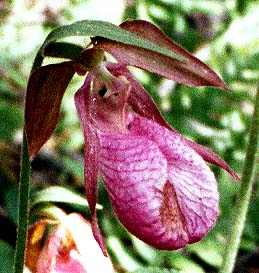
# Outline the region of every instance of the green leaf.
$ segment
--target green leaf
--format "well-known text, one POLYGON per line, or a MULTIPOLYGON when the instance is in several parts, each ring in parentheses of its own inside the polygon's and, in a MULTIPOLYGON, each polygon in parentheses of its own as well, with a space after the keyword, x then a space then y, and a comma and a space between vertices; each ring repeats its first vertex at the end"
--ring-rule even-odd
POLYGON ((0 272, 11 273, 13 272, 13 265, 14 253, 14 249, 6 242, 2 240, 0 240, 0 272))
POLYGON ((0 114, 1 118, 0 127, 0 140, 8 140, 12 138, 15 131, 16 130, 21 126, 22 122, 22 113, 20 109, 12 104, 7 102, 1 98, 0 99, 0 114))
POLYGON ((179 271, 172 269, 171 270, 167 269, 160 268, 156 267, 148 267, 144 268, 138 269, 130 273, 178 273, 179 271))
POLYGON ((82 20, 69 25, 61 26, 55 29, 49 34, 41 47, 38 52, 34 62, 32 70, 33 70, 40 66, 43 60, 46 55, 45 51, 47 46, 52 43, 65 38, 75 36, 82 36, 95 37, 97 36, 122 43, 124 44, 131 45, 150 50, 161 54, 178 60, 183 61, 185 58, 171 51, 161 47, 147 40, 141 38, 134 34, 115 25, 111 23, 107 22, 92 20, 82 20))
POLYGON ((132 245, 133 243, 134 250, 144 261, 151 265, 153 264, 158 265, 154 263, 154 262, 158 254, 158 251, 154 248, 148 245, 140 240, 136 237, 132 235, 131 234, 132 245))
MULTIPOLYGON (((31 204, 31 208, 39 204, 46 203, 54 202, 70 204, 83 207, 88 208, 88 203, 86 199, 80 195, 71 191, 70 190, 63 187, 57 186, 51 186, 38 192, 33 196, 31 204)), ((97 204, 97 208, 101 209, 101 206, 97 204)))
POLYGON ((64 58, 73 60, 77 60, 80 56, 81 53, 83 49, 81 46, 69 43, 61 42, 56 42, 48 45, 45 49, 45 56, 51 57, 64 58))
POLYGON ((122 267, 126 269, 126 272, 131 272, 135 270, 140 267, 141 267, 141 263, 134 257, 134 254, 129 252, 128 247, 125 247, 125 246, 121 241, 120 239, 113 235, 112 235, 107 238, 107 244, 115 258, 122 267))
POLYGON ((179 268, 179 269, 181 273, 205 273, 205 272, 202 268, 202 266, 197 263, 193 260, 188 257, 187 257, 183 255, 179 255, 173 262, 174 267, 179 268))
POLYGON ((196 244, 192 244, 187 247, 192 253, 194 253, 202 260, 206 263, 210 265, 215 267, 219 267, 222 263, 223 259, 222 254, 224 251, 224 245, 220 242, 213 236, 208 236, 203 240, 201 241, 196 244))

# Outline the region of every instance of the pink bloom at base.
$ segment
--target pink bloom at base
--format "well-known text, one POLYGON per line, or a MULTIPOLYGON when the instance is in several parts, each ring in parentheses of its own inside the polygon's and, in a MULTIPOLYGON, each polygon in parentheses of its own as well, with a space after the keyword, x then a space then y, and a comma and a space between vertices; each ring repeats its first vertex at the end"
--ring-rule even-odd
POLYGON ((34 224, 30 229, 27 249, 26 264, 32 273, 67 273, 71 272, 76 273, 101 273, 105 272, 110 273, 114 272, 110 258, 103 255, 103 252, 93 236, 91 226, 83 217, 76 213, 72 213, 68 215, 65 215, 60 223, 55 226, 48 236, 43 248, 41 247, 44 231, 47 225, 51 224, 51 221, 47 219, 42 220, 34 224))

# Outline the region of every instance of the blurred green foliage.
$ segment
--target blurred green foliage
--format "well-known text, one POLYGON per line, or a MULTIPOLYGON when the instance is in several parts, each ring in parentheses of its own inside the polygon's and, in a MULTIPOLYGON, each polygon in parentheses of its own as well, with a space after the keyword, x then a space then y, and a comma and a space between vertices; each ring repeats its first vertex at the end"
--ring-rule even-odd
MULTIPOLYGON (((232 92, 228 92, 208 87, 196 88, 184 86, 135 69, 131 69, 149 92, 159 106, 167 121, 185 136, 210 148, 223 157, 240 175, 247 142, 247 136, 253 105, 253 101, 259 73, 259 5, 258 1, 226 0, 127 0, 88 1, 74 0, 48 1, 31 0, 0 1, 0 117, 0 242, 0 272, 10 273, 14 247, 17 204, 17 191, 19 172, 19 154, 21 139, 24 99, 27 81, 33 60, 38 48, 50 30, 57 26, 83 19, 92 19, 105 20, 118 24, 126 19, 145 19, 153 22, 168 35, 217 71, 229 86, 232 92)), ((238 184, 228 175, 217 168, 212 167, 219 183, 220 199, 220 216, 216 226, 204 240, 178 251, 171 252, 155 250, 141 242, 131 235, 120 225, 111 209, 104 186, 100 181, 99 203, 103 205, 103 210, 98 214, 102 231, 105 235, 109 251, 117 272, 155 273, 190 272, 195 273, 216 272, 222 262, 224 246, 238 184)), ((73 95, 84 79, 75 77, 69 87, 62 104, 61 119, 55 134, 44 147, 32 165, 32 197, 41 196, 42 200, 54 203, 68 211, 77 209, 88 218, 88 207, 70 205, 63 188, 69 189, 80 198, 84 196, 83 173, 83 139, 73 102, 73 95), (59 197, 38 194, 52 185, 62 187, 61 193, 55 192, 59 197)), ((236 272, 259 272, 259 266, 252 262, 258 258, 259 232, 259 219, 258 214, 259 200, 257 183, 254 191, 237 263, 236 272)), ((259 171, 254 178, 259 181, 259 171)), ((87 45, 87 39, 80 41, 87 45)))

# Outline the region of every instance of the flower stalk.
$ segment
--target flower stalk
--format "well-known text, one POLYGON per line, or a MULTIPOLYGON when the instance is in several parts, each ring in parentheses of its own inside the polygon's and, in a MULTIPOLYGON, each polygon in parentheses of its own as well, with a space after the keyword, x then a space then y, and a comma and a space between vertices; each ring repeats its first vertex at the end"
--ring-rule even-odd
POLYGON ((27 233, 29 213, 29 198, 30 176, 30 164, 28 150, 27 139, 26 134, 24 129, 22 149, 21 152, 21 165, 20 178, 19 187, 18 220, 18 225, 17 236, 15 256, 14 265, 14 273, 22 273, 24 268, 24 264, 26 248, 27 240, 27 233))
POLYGON ((240 242, 246 219, 248 209, 252 192, 254 181, 253 177, 254 177, 256 162, 256 155, 258 151, 259 131, 259 83, 258 81, 257 93, 255 98, 254 107, 254 111, 252 119, 251 124, 249 135, 249 140, 246 153, 241 180, 241 185, 237 197, 232 220, 232 224, 229 229, 229 235, 228 239, 226 243, 225 258, 222 266, 221 273, 229 273, 233 272, 235 261, 238 251, 240 242))

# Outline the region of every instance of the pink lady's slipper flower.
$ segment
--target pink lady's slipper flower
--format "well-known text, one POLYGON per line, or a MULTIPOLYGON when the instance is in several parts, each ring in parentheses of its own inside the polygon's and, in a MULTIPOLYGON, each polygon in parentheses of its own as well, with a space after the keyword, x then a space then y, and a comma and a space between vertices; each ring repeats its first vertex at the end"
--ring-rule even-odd
MULTIPOLYGON (((104 62, 87 76, 85 83, 75 96, 75 102, 84 132, 86 146, 85 161, 85 174, 87 198, 94 215, 94 223, 96 222, 94 208, 96 203, 97 177, 99 171, 106 186, 113 208, 122 224, 134 235, 148 244, 160 249, 172 250, 180 248, 189 243, 193 243, 199 240, 214 226, 218 212, 218 195, 217 184, 214 175, 204 160, 211 162, 225 169, 235 176, 223 160, 219 159, 214 153, 198 145, 187 140, 168 126, 159 113, 153 102, 140 84, 136 82, 125 66, 104 62), (142 95, 142 102, 135 94, 142 95)), ((96 225, 95 230, 98 238, 99 234, 96 225)))
MULTIPOLYGON (((29 156, 31 160, 36 156, 42 146, 49 138, 57 125, 62 97, 71 79, 76 72, 81 75, 87 74, 84 84, 75 96, 75 102, 85 137, 85 172, 86 194, 92 215, 92 226, 94 235, 105 254, 105 245, 98 227, 95 209, 97 198, 98 175, 100 174, 106 186, 113 208, 122 224, 134 235, 145 242, 159 249, 173 250, 199 240, 214 226, 218 213, 218 193, 216 179, 205 161, 216 165, 226 170, 236 179, 238 178, 225 162, 211 151, 183 137, 166 123, 153 101, 145 90, 133 77, 126 66, 135 66, 177 82, 193 86, 213 86, 225 89, 229 89, 214 71, 174 42, 156 27, 149 22, 137 20, 123 22, 118 29, 114 26, 109 30, 105 24, 104 36, 93 37, 91 45, 81 52, 77 59, 61 63, 48 65, 35 69, 30 77, 26 99, 25 122, 29 156), (116 63, 106 62, 105 51, 115 58, 116 63), (108 39, 109 33, 115 29, 119 36, 108 39), (124 36, 131 37, 125 42, 121 40, 124 36), (139 42, 132 45, 130 39, 139 42)), ((40 57, 44 56, 44 50, 48 51, 44 44, 40 57)), ((50 41, 59 35, 55 33, 49 37, 50 41)), ((62 35, 71 32, 61 30, 62 35)), ((67 28, 74 30, 75 25, 67 28)))
POLYGON ((53 221, 46 219, 41 220, 33 225, 30 229, 27 248, 26 263, 32 273, 66 273, 70 272, 77 273, 101 273, 105 272, 110 273, 114 272, 110 258, 103 255, 102 251, 92 234, 91 225, 78 214, 73 213, 68 215, 64 215, 63 220, 53 228, 42 249, 42 239, 47 225, 53 224, 53 221))

